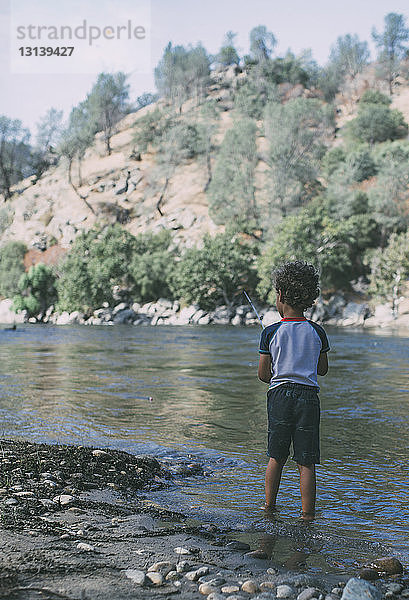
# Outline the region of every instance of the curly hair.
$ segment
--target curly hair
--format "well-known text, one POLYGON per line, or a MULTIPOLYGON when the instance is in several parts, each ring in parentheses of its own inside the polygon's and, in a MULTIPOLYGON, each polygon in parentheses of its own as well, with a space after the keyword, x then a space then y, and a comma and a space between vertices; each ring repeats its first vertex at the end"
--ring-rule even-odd
POLYGON ((303 261, 296 261, 292 262, 287 262, 278 267, 273 274, 273 281, 277 292, 281 291, 282 296, 281 301, 293 307, 301 308, 303 311, 312 306, 315 300, 319 295, 320 291, 319 284, 319 271, 312 265, 303 261))

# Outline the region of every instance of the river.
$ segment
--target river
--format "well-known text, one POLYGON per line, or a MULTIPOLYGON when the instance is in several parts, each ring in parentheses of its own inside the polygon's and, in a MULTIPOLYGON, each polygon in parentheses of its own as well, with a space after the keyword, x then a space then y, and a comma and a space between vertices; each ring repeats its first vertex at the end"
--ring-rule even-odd
POLYGON ((390 334, 376 335, 359 331, 328 329, 331 347, 327 377, 320 378, 322 417, 321 440, 322 463, 318 468, 318 506, 316 521, 310 525, 297 523, 300 505, 297 473, 290 459, 285 468, 278 501, 280 510, 275 521, 264 520, 259 507, 263 504, 263 482, 266 463, 266 434, 265 385, 257 380, 259 328, 211 327, 108 327, 20 325, 16 331, 0 331, 0 398, 1 436, 41 441, 114 447, 138 454, 148 453, 169 461, 182 458, 202 464, 207 475, 184 480, 166 492, 155 492, 153 499, 202 521, 223 524, 242 532, 241 538, 273 549, 273 557, 282 564, 303 566, 308 571, 340 572, 383 554, 395 555, 409 567, 409 338, 390 334))

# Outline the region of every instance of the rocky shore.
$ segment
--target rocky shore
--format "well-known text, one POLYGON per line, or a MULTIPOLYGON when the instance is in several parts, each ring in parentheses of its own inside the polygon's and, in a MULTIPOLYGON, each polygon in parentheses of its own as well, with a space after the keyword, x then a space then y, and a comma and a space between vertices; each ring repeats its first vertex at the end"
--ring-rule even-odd
MULTIPOLYGON (((114 307, 105 305, 93 311, 92 315, 86 315, 77 311, 58 313, 52 305, 44 314, 29 319, 23 314, 16 315, 11 309, 11 300, 0 301, 0 322, 6 323, 39 322, 61 325, 75 324, 96 325, 113 325, 117 324, 144 325, 220 325, 249 326, 259 324, 257 316, 250 306, 246 304, 235 306, 220 306, 213 311, 205 311, 196 305, 181 307, 180 302, 162 299, 141 305, 135 302, 120 302, 114 307)), ((376 328, 409 329, 409 298, 403 297, 399 299, 395 313, 389 304, 372 306, 366 301, 356 297, 352 300, 346 295, 337 293, 324 300, 320 298, 313 307, 305 315, 317 322, 333 326, 372 329, 376 328)), ((258 312, 265 326, 281 319, 274 307, 259 307, 258 312)))
POLYGON ((401 599, 409 597, 409 579, 398 560, 392 557, 382 558, 357 573, 313 576, 287 569, 273 563, 266 548, 250 546, 239 539, 238 532, 220 528, 211 523, 190 524, 187 516, 166 510, 149 500, 149 492, 175 483, 173 479, 200 474, 200 465, 181 462, 163 464, 152 457, 131 455, 121 451, 88 447, 36 444, 23 441, 1 440, 0 445, 1 470, 0 475, 0 598, 9 599, 59 598, 73 600, 106 600, 171 598, 219 600, 274 600, 279 597, 294 600, 361 600, 401 599))

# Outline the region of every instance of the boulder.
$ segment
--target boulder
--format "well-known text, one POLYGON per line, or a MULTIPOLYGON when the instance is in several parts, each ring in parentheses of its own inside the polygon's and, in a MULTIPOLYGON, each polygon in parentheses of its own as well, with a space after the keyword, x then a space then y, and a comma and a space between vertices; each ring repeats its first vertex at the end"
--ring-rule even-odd
POLYGON ((342 595, 341 600, 381 600, 381 593, 371 584, 364 580, 355 578, 351 578, 347 583, 345 587, 342 595))
POLYGON ((213 313, 211 313, 212 319, 215 324, 223 324, 221 325, 229 324, 232 314, 232 312, 230 308, 224 305, 223 306, 217 307, 213 313))
POLYGON ((136 315, 133 310, 128 308, 117 312, 113 318, 113 322, 116 324, 122 324, 127 323, 134 322, 136 315))
POLYGON ((341 316, 344 308, 346 304, 346 300, 342 294, 333 294, 329 299, 326 305, 326 308, 329 318, 332 318, 341 316))
POLYGON ((272 324, 281 320, 281 317, 277 310, 272 309, 268 309, 263 315, 262 319, 264 326, 267 326, 272 324))
POLYGON ((128 180, 126 179, 120 179, 117 183, 115 187, 115 195, 119 195, 124 193, 127 192, 128 188, 128 180))
POLYGON ((70 322, 70 315, 67 311, 63 311, 57 318, 55 322, 55 324, 60 325, 68 325, 70 322))
POLYGON ((341 325, 345 326, 349 326, 354 325, 354 326, 363 325, 365 319, 369 313, 369 307, 367 303, 348 302, 342 312, 342 318, 341 325))
POLYGON ((12 309, 12 299, 5 299, 0 301, 0 323, 9 324, 18 323, 22 323, 25 321, 26 311, 22 311, 21 313, 16 314, 12 309))

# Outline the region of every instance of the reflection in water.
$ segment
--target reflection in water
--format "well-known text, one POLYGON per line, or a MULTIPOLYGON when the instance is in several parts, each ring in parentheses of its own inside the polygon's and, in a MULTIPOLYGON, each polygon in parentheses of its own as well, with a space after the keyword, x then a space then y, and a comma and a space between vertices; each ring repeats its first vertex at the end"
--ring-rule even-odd
MULTIPOLYGON (((279 552, 284 561, 313 564, 318 546, 293 544, 298 534, 291 532, 293 543, 277 533, 275 524, 262 521, 258 507, 262 504, 266 438, 265 385, 256 379, 259 330, 255 328, 207 327, 203 328, 61 327, 23 326, 14 332, 0 332, 1 435, 6 436, 20 435, 31 439, 112 446, 135 452, 153 452, 165 457, 175 451, 184 454, 194 454, 210 465, 214 476, 186 482, 177 502, 204 518, 222 516, 259 524, 274 555, 279 552)), ((323 532, 330 536, 392 545, 405 562, 409 545, 407 534, 408 509, 409 381, 409 350, 406 338, 387 336, 377 337, 366 333, 331 331, 330 373, 322 381, 322 464, 318 470, 318 517, 320 544, 331 547, 323 532)), ((285 468, 279 499, 279 523, 293 522, 298 516, 300 504, 297 472, 290 460, 285 468)))

